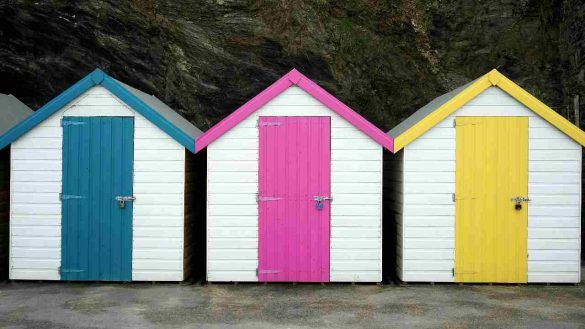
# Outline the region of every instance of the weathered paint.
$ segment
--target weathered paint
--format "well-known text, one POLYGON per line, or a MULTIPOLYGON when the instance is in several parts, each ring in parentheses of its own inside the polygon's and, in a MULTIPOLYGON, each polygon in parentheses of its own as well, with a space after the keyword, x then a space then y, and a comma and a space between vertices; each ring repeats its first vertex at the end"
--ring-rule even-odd
POLYGON ((393 140, 389 136, 318 85, 295 69, 293 69, 274 83, 228 116, 196 139, 195 151, 197 152, 203 149, 267 103, 293 85, 297 86, 309 94, 371 138, 382 146, 391 151, 393 150, 393 140))
POLYGON ((456 206, 455 225, 455 260, 454 273, 456 282, 526 283, 527 279, 527 226, 528 204, 522 201, 520 210, 516 208, 512 198, 528 196, 528 117, 456 117, 456 183, 455 202, 456 206))
POLYGON ((329 282, 329 270, 330 200, 323 200, 319 210, 313 197, 318 196, 330 197, 330 117, 260 117, 259 122, 259 218, 259 253, 258 280, 266 282, 329 282))
POLYGON ((133 202, 127 202, 124 208, 119 208, 116 196, 133 196, 133 173, 134 129, 134 117, 64 117, 62 122, 63 128, 63 182, 61 199, 62 203, 62 261, 60 269, 61 280, 102 281, 130 281, 132 277, 132 236, 133 202))

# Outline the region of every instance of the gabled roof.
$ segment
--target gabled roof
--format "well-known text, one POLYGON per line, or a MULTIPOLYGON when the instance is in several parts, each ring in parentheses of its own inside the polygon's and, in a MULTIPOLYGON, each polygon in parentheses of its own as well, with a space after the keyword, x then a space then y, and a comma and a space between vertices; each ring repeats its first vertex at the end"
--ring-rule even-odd
POLYGON ((192 124, 157 98, 120 82, 104 73, 103 71, 97 69, 92 72, 36 111, 0 137, 0 150, 46 119, 92 87, 100 85, 108 90, 134 110, 142 115, 190 151, 195 152, 195 139, 203 133, 192 124))
POLYGON ((0 135, 5 133, 27 117, 33 113, 33 112, 30 108, 15 97, 11 95, 0 94, 0 135))
POLYGON ((499 72, 495 69, 471 82, 448 93, 438 97, 417 111, 387 133, 394 141, 394 153, 400 150, 430 129, 488 88, 495 85, 510 95, 518 101, 581 145, 585 147, 585 132, 566 119, 499 72))
POLYGON ((285 90, 292 85, 296 85, 315 98, 381 145, 391 151, 393 150, 393 141, 389 136, 322 88, 295 69, 293 69, 270 86, 236 110, 196 139, 195 151, 198 152, 214 141, 285 90))

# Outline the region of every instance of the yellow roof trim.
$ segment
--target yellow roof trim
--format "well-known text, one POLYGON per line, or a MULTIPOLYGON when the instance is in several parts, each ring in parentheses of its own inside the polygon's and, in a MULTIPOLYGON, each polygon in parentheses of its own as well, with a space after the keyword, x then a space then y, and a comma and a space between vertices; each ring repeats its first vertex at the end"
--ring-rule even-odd
POLYGON ((397 152, 453 113, 482 92, 492 86, 496 86, 500 88, 564 133, 583 146, 585 146, 585 132, 576 126, 506 77, 495 69, 483 76, 424 118, 394 139, 394 152, 397 152))
POLYGON ((497 84, 498 87, 505 91, 521 103, 536 113, 548 122, 570 137, 582 146, 585 146, 585 132, 532 95, 509 79, 497 71, 492 70, 500 76, 500 80, 497 84))

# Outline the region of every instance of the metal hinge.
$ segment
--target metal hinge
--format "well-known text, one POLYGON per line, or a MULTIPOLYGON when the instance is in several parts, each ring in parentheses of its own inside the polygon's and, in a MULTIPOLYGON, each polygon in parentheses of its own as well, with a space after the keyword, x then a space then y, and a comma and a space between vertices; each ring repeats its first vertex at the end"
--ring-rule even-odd
POLYGON ((60 121, 63 128, 63 126, 78 125, 83 125, 87 124, 85 122, 69 121, 64 121, 62 117, 60 121))
POLYGON ((281 200, 284 198, 280 197, 267 197, 259 196, 258 192, 256 195, 256 200, 257 204, 259 202, 274 201, 281 200))
POLYGON ((259 270, 257 267, 256 272, 257 277, 259 273, 266 274, 276 274, 281 272, 281 270, 259 270))
POLYGON ((470 126, 477 125, 477 123, 473 123, 461 124, 457 124, 457 122, 455 118, 453 121, 453 127, 456 128, 458 126, 470 126))
POLYGON ((82 270, 64 269, 63 270, 61 266, 58 267, 58 272, 59 274, 66 273, 80 273, 85 271, 86 270, 82 270))
POLYGON ((62 200, 79 199, 85 199, 85 197, 84 196, 74 195, 64 195, 61 193, 59 193, 59 198, 62 202, 62 200))
POLYGON ((457 198, 455 193, 453 193, 452 196, 452 201, 455 202, 458 200, 472 200, 476 199, 476 197, 464 198, 457 198))
POLYGON ((280 122, 261 122, 263 123, 258 123, 259 126, 279 126, 283 124, 280 122))
POLYGON ((452 275, 454 278, 455 275, 455 271, 453 267, 452 269, 452 275))

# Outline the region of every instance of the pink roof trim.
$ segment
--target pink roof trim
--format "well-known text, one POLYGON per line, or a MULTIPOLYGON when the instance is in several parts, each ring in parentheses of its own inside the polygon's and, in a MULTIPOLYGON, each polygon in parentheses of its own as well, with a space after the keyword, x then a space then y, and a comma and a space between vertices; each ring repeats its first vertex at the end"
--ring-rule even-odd
POLYGON ((236 125, 292 85, 295 84, 318 100, 388 150, 393 151, 393 139, 353 110, 295 69, 293 69, 270 86, 229 115, 197 138, 195 142, 195 152, 199 152, 236 125))

